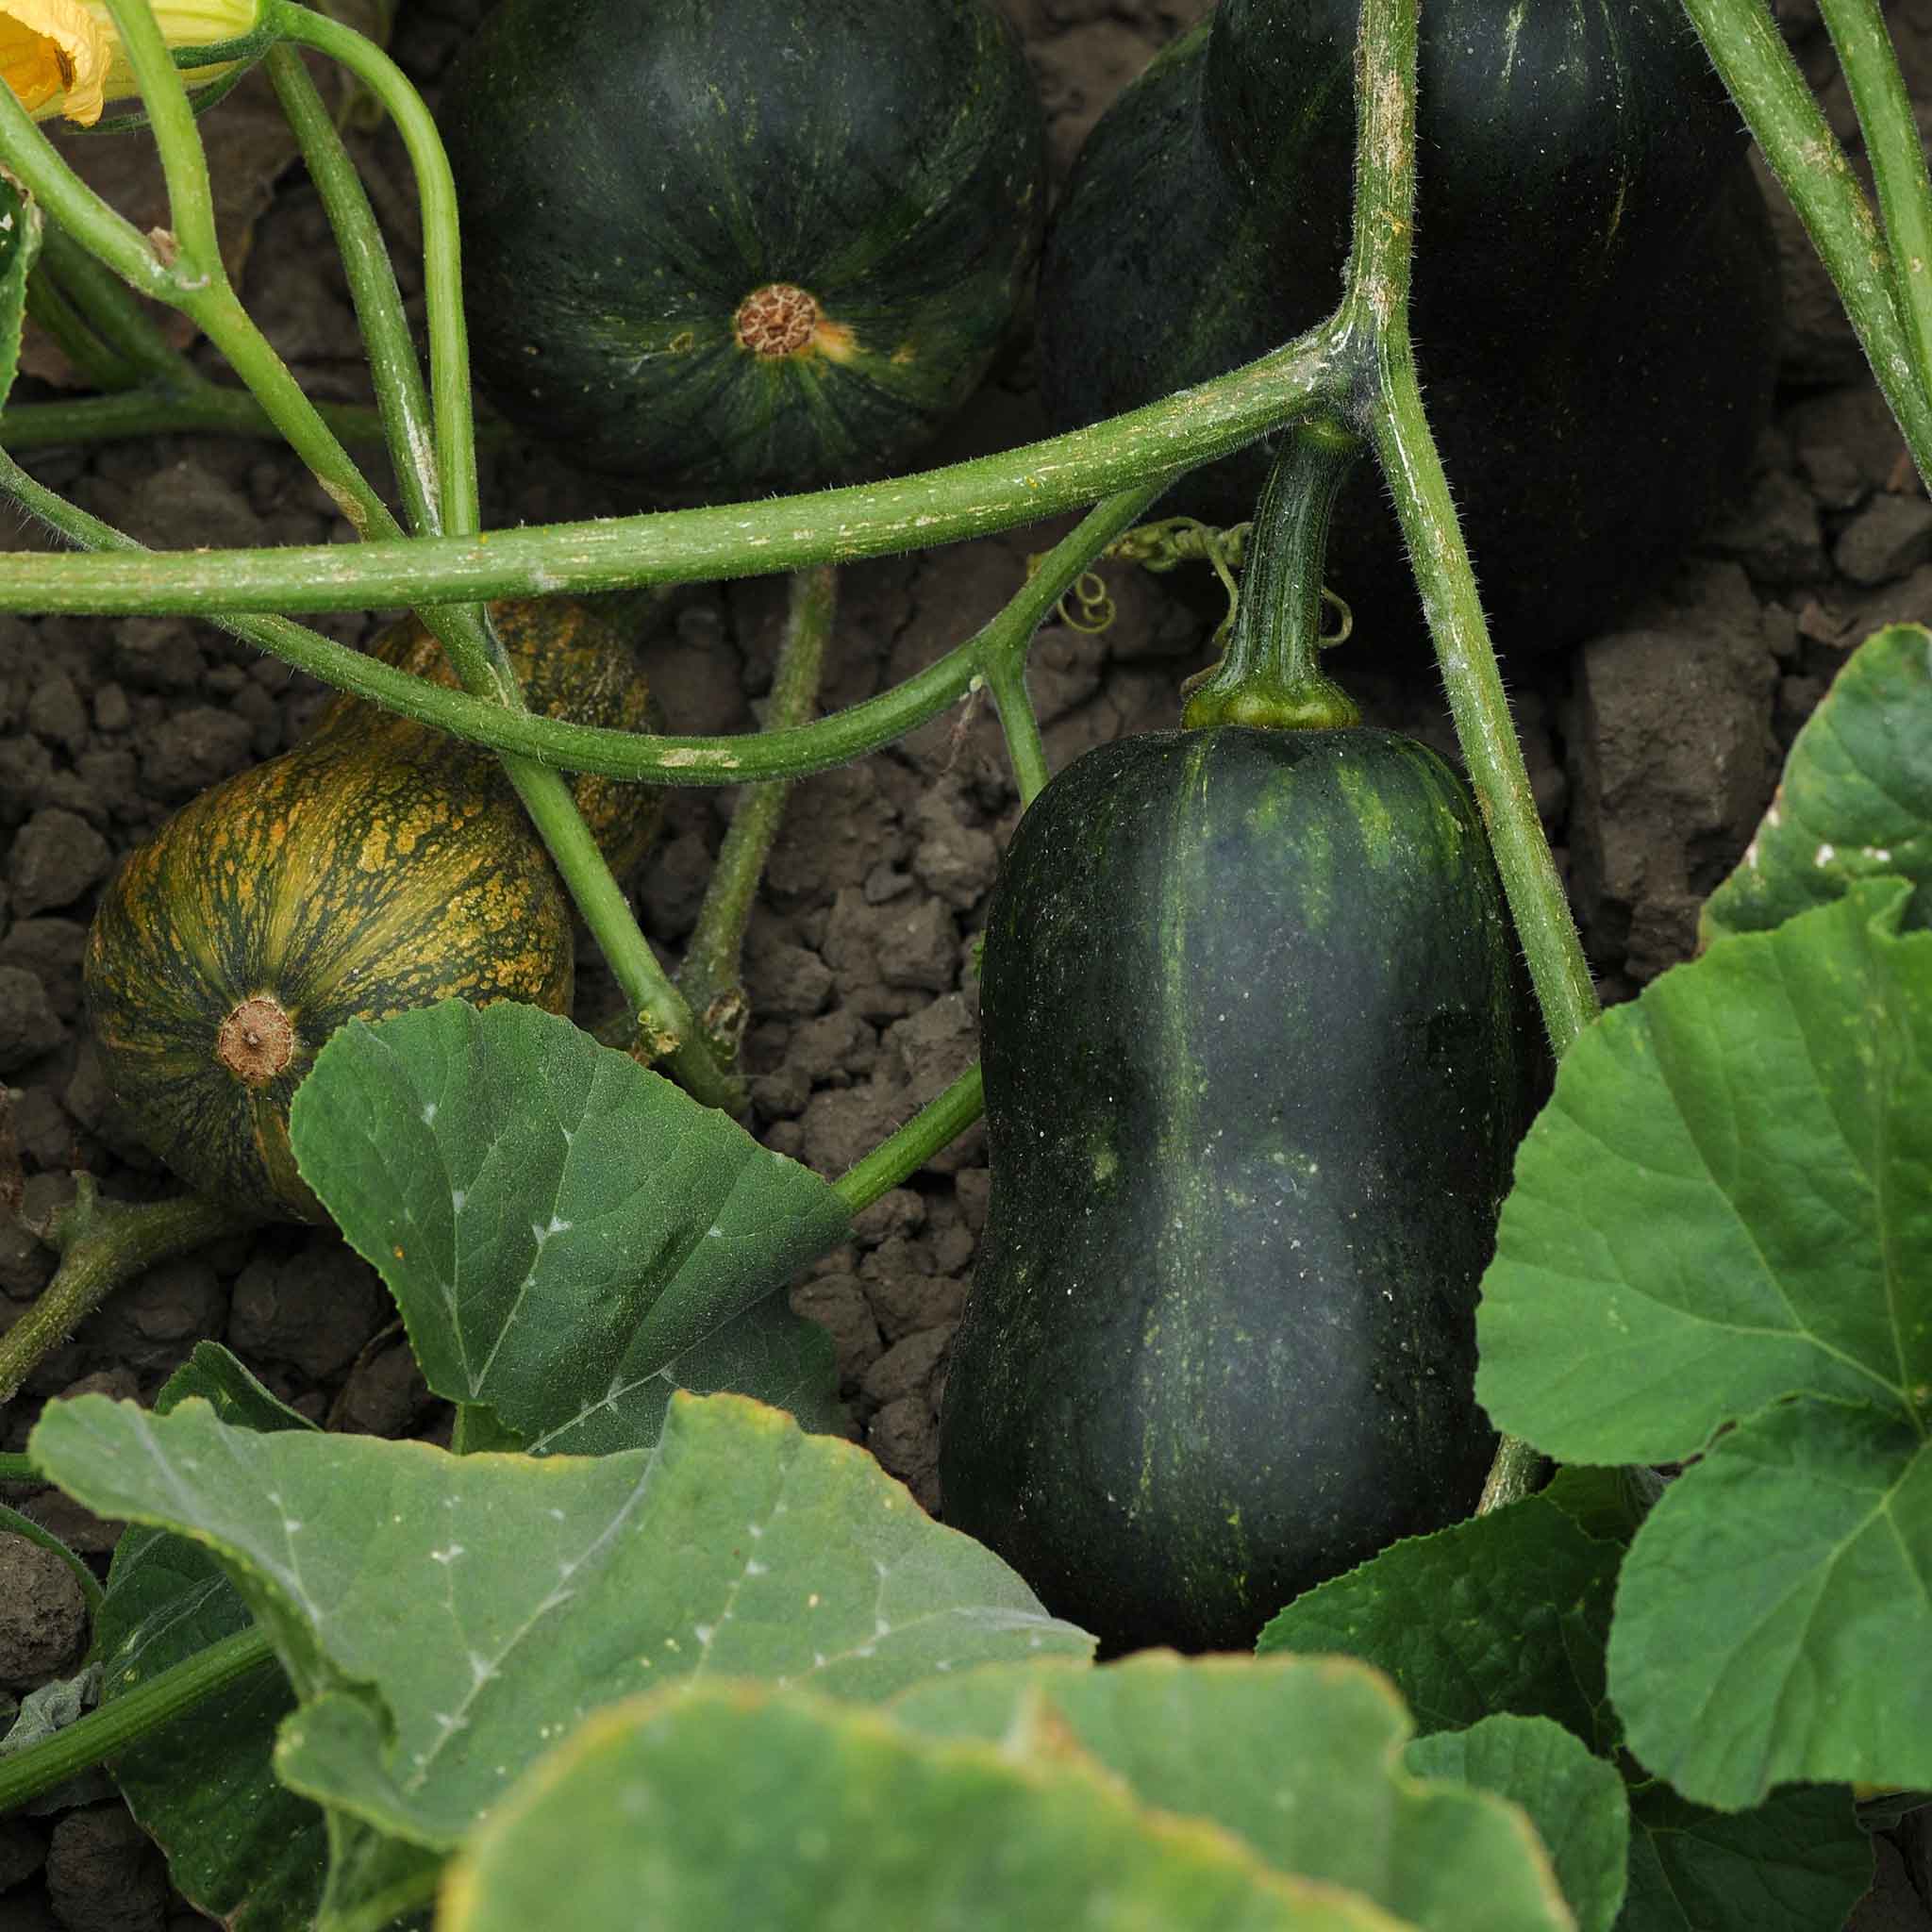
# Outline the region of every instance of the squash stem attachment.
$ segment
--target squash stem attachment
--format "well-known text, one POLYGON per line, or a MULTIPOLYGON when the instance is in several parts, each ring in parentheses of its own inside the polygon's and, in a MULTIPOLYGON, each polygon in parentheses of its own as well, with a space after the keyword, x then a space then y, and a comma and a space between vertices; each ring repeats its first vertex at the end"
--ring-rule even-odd
POLYGON ((1191 684, 1182 722, 1189 729, 1224 724, 1292 729, 1345 728, 1359 723, 1360 712, 1351 698, 1318 667, 1321 648, 1340 639, 1321 635, 1324 600, 1322 579, 1335 499, 1362 446, 1360 440, 1333 415, 1304 417, 1284 439, 1256 514, 1241 588, 1224 654, 1219 663, 1191 684))

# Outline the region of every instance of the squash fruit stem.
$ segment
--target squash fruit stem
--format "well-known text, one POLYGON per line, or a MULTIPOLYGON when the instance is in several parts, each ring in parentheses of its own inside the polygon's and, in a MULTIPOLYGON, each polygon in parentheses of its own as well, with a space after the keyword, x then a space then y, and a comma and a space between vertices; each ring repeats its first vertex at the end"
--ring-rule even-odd
POLYGON ((1316 415, 1303 419, 1284 440, 1257 511, 1244 576, 1224 656, 1192 686, 1182 717, 1188 729, 1224 724, 1293 729, 1345 728, 1359 724, 1359 709, 1344 691, 1319 669, 1324 573, 1333 506, 1362 445, 1359 439, 1335 416, 1316 415))

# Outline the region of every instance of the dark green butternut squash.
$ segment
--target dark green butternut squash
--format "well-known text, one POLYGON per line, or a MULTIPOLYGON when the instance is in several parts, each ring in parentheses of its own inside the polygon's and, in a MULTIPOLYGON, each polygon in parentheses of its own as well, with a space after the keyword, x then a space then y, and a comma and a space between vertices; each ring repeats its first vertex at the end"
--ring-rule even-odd
POLYGON ((1374 728, 1269 730, 1224 725, 1120 741, 1085 755, 1043 791, 1018 826, 991 907, 982 974, 983 1057, 993 1180, 984 1248, 945 1383, 940 1464, 945 1519, 1000 1552, 1054 1610, 1099 1635, 1105 1647, 1244 1648, 1288 1599, 1399 1538, 1458 1521, 1475 1504, 1494 1442, 1474 1397, 1474 1307, 1539 1051, 1494 866, 1468 787, 1420 742, 1374 728))

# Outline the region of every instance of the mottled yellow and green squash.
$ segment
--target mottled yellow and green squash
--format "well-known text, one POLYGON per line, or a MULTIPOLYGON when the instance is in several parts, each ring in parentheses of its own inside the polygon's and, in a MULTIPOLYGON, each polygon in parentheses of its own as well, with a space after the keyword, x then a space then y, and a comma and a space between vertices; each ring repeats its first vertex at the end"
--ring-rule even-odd
MULTIPOLYGON (((662 717, 632 645, 615 627, 583 605, 571 600, 506 600, 490 606, 491 620, 511 661, 530 710, 575 723, 638 732, 661 731, 662 717)), ((582 773, 571 782, 575 801, 613 870, 624 873, 642 856, 661 822, 665 798, 663 789, 582 773)), ((385 628, 367 648, 383 661, 453 690, 459 685, 437 641, 411 616, 385 628)), ((315 735, 326 734, 350 719, 366 719, 375 708, 343 695, 324 709, 315 735)), ((494 755, 486 751, 475 755, 493 761, 494 755)))
MULTIPOLYGON (((331 704, 303 743, 200 794, 136 852, 106 890, 88 941, 83 982, 108 1079, 146 1143, 194 1189, 261 1219, 325 1219, 293 1165, 287 1127, 290 1102, 324 1042, 351 1017, 372 1021, 456 995, 479 1004, 508 997, 567 1012, 575 981, 572 907, 494 755, 346 697, 331 704)), ((642 675, 624 641, 580 607, 554 603, 495 606, 491 613, 534 709, 588 723, 648 730, 658 722, 642 675)), ((625 867, 642 854, 662 808, 653 790, 580 776, 575 796, 611 863, 625 867)), ((446 684, 454 681, 434 641, 411 621, 390 627, 371 648, 385 660, 446 684)))

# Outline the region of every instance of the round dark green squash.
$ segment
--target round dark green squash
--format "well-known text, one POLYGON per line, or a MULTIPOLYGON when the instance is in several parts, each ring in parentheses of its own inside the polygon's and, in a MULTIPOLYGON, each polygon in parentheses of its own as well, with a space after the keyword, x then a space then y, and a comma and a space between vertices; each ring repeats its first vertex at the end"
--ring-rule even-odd
POLYGON ((424 726, 373 708, 349 730, 326 731, 201 793, 132 854, 105 890, 84 953, 82 983, 107 1080, 145 1143, 192 1187, 256 1219, 326 1219, 294 1167, 286 1125, 291 1097, 327 1038, 351 1018, 373 1021, 457 995, 479 1005, 508 997, 566 1013, 575 983, 572 908, 547 856, 499 769, 424 726))
POLYGON ((589 467, 634 476, 671 498, 791 491, 882 475, 937 430, 967 399, 1007 335, 1037 253, 1044 208, 1043 117, 1014 30, 986 0, 501 0, 454 64, 439 113, 461 204, 470 335, 481 385, 508 416, 589 467))
MULTIPOLYGON (((1735 117, 1674 0, 1524 1, 1433 0, 1423 15, 1417 237, 1411 324, 1424 396, 1498 645, 1523 653, 1561 647, 1597 632, 1745 481, 1772 396, 1780 308, 1775 245, 1735 117)), ((1354 6, 1341 0, 1224 0, 1212 21, 1175 45, 1116 102, 1089 137, 1046 240, 1040 297, 1042 388, 1055 419, 1074 427, 1222 373, 1318 324, 1339 302, 1349 233, 1354 6)), ((1392 508, 1368 464, 1338 507, 1328 581, 1390 649, 1426 638, 1392 508)), ((1249 516, 1273 456, 1272 440, 1179 483, 1170 505, 1224 524, 1249 516)))
POLYGON ((981 977, 983 1064, 992 1179, 986 1238, 943 1389, 940 1464, 944 1517, 1012 1563, 1051 1610, 1097 1634, 1108 1653, 1150 1645, 1243 1650, 1286 1601, 1397 1539, 1458 1521, 1475 1505, 1494 1442, 1474 1395, 1475 1300, 1541 1056, 1530 1006, 1480 818, 1460 776, 1419 741, 1377 729, 1272 730, 1223 726, 1129 738, 1086 754, 1053 781, 1022 819, 991 901, 981 977))

